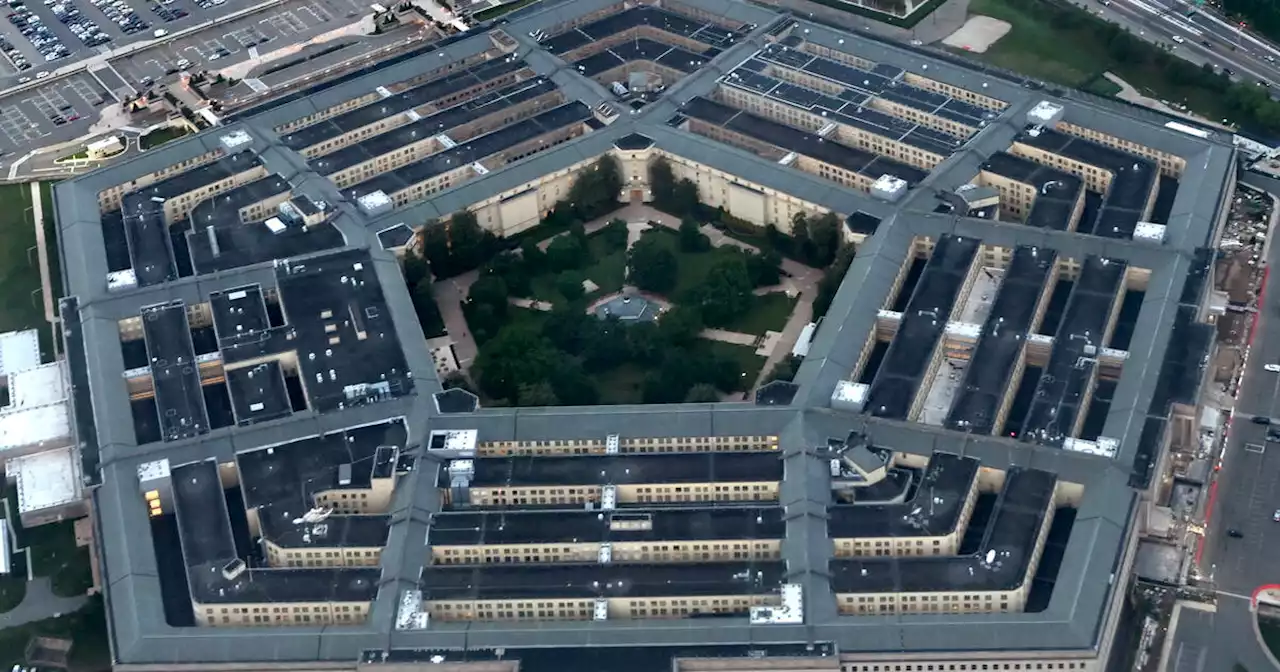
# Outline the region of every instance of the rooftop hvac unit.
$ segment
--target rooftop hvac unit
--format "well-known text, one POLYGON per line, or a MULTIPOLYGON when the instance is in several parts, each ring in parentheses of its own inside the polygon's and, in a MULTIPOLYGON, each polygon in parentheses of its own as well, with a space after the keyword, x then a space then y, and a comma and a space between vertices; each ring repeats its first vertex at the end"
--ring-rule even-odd
POLYGON ((868 395, 868 385, 849 381, 841 381, 837 386, 831 397, 831 408, 835 410, 843 410, 859 412, 863 409, 868 395))
POLYGON ((1134 241, 1142 241, 1156 243, 1161 243, 1165 242, 1166 232, 1166 226, 1149 222, 1140 222, 1136 226, 1132 237, 1134 241))
POLYGON ((391 211, 395 205, 390 197, 381 190, 378 190, 359 197, 357 201, 358 206, 362 213, 368 216, 374 216, 384 214, 391 211))
POLYGON ((223 566, 221 572, 222 576, 227 580, 233 580, 245 572, 247 568, 247 564, 242 559, 236 558, 223 566))
POLYGON ((220 136, 219 141, 223 148, 229 153, 235 153, 248 148, 253 144, 253 138, 246 131, 238 130, 220 136))
POLYGON ((898 202, 907 192, 909 185, 904 179, 889 175, 882 175, 873 184, 871 188, 871 195, 876 198, 887 202, 894 203, 898 202))
POLYGON ((1062 119, 1064 112, 1064 106, 1047 101, 1039 101, 1027 114, 1027 123, 1034 126, 1041 126, 1047 128, 1054 128, 1058 122, 1062 119))

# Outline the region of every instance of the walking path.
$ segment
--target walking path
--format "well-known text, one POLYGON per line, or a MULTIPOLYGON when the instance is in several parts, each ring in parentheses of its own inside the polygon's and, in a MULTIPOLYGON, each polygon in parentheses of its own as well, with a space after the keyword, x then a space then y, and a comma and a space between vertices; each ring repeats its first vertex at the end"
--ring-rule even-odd
MULTIPOLYGON (((41 279, 43 300, 46 320, 52 325, 56 320, 53 303, 53 286, 51 281, 47 247, 45 236, 43 206, 40 188, 41 182, 31 182, 30 187, 30 193, 32 201, 33 215, 39 270, 41 279)), ((60 339, 54 338, 55 343, 60 339)))
POLYGON ((466 298, 470 287, 478 277, 478 271, 471 271, 453 278, 433 283, 433 295, 447 331, 452 340, 458 365, 462 372, 466 373, 476 357, 478 350, 474 337, 470 335, 468 327, 462 308, 462 301, 466 298))
POLYGON ((68 598, 60 597, 53 594, 49 577, 37 577, 27 583, 25 596, 22 602, 14 609, 0 615, 0 629, 18 626, 77 611, 84 604, 87 598, 83 596, 68 598))

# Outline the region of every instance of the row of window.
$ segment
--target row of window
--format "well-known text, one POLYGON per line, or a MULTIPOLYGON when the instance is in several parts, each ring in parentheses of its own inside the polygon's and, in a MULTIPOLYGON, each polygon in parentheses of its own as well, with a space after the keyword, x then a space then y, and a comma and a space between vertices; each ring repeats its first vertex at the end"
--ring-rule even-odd
MULTIPOLYGON (((350 167, 328 175, 341 189, 413 163, 429 159, 444 148, 436 142, 435 136, 428 136, 418 141, 350 167)), ((521 119, 527 118, 542 109, 542 105, 534 105, 523 110, 512 108, 504 117, 497 119, 484 118, 477 120, 472 132, 450 136, 455 142, 461 143, 472 137, 482 135, 490 129, 488 123, 496 122, 492 129, 501 128, 521 119)), ((441 129, 441 133, 449 133, 451 129, 441 129)))
POLYGON ((1083 671, 1091 669, 1091 663, 1083 661, 1017 662, 1005 662, 916 663, 899 664, 875 663, 842 663, 840 672, 1000 672, 1004 671, 1023 672, 1062 670, 1076 670, 1083 671))
POLYGON ((1185 169, 1186 162, 1183 158, 1160 151, 1142 144, 1100 132, 1096 130, 1067 123, 1060 123, 1057 130, 1093 141, 1115 149, 1147 157, 1157 162, 1162 172, 1174 177, 1180 177, 1185 169))
POLYGON ((217 149, 168 166, 156 172, 136 178, 127 184, 120 184, 99 192, 98 197, 100 205, 100 209, 103 213, 121 208, 121 201, 124 194, 141 189, 178 174, 186 172, 191 168, 209 163, 220 158, 224 155, 223 150, 217 149))

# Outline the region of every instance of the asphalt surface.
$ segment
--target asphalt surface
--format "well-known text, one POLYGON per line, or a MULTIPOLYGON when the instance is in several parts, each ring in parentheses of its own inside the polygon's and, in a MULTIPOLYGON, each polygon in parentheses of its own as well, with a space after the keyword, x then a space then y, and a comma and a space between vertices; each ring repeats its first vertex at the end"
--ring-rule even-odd
MULTIPOLYGON (((1212 508, 1199 564, 1202 572, 1208 575, 1218 596, 1216 613, 1182 611, 1170 650, 1169 672, 1211 672, 1230 670, 1237 662, 1253 672, 1275 669, 1259 641, 1249 597, 1261 585, 1280 582, 1280 567, 1274 561, 1280 554, 1280 523, 1272 520, 1273 513, 1280 508, 1280 443, 1266 441, 1267 426, 1250 421, 1255 416, 1280 418, 1280 375, 1264 371, 1264 364, 1280 362, 1280 256, 1280 245, 1272 245, 1268 253, 1268 267, 1277 270, 1267 275, 1261 304, 1219 474, 1210 495, 1212 508), (1240 532, 1239 539, 1227 534, 1228 529, 1240 532)), ((1280 194, 1280 184, 1272 184, 1280 194)))
POLYGON ((1217 68, 1227 67, 1235 73, 1234 78, 1249 81, 1263 81, 1280 86, 1280 50, 1244 30, 1235 29, 1226 21, 1199 11, 1192 17, 1184 16, 1190 8, 1177 0, 1115 0, 1106 5, 1093 1, 1080 3, 1095 14, 1126 27, 1135 34, 1149 41, 1170 46, 1177 55, 1196 64, 1208 62, 1217 68), (1174 36, 1185 40, 1178 44, 1174 36), (1269 55, 1275 62, 1266 59, 1269 55))

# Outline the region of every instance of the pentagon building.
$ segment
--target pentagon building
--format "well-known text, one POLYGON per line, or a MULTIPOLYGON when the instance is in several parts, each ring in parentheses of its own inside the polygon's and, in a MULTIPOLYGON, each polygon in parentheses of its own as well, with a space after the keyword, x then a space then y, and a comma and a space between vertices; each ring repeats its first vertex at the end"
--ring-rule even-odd
POLYGON ((58 184, 54 197, 67 295, 60 303, 80 460, 93 500, 114 659, 120 670, 812 670, 817 671, 1104 670, 1111 653, 1137 537, 1136 512, 1167 441, 1169 419, 1194 407, 1212 340, 1204 296, 1237 165, 1230 138, 1186 129, 1152 112, 988 70, 943 55, 843 32, 736 0, 578 1, 528 6, 499 21, 231 117, 213 129, 58 184), (397 261, 423 224, 468 208, 499 237, 532 229, 582 171, 606 154, 617 158, 627 183, 619 202, 650 200, 648 164, 660 158, 698 185, 702 201, 752 223, 789 230, 794 214, 837 213, 858 252, 795 380, 766 385, 752 403, 491 410, 463 390, 441 391, 397 261))

